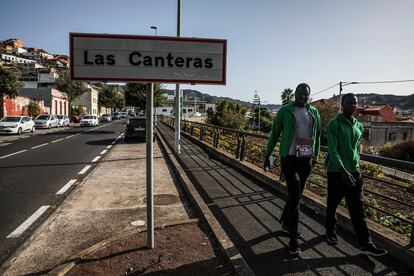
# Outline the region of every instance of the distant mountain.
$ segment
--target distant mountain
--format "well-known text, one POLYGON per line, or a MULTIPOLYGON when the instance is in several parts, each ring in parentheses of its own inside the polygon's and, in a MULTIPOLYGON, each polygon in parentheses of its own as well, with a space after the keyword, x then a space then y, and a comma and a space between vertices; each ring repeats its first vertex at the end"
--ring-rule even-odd
MULTIPOLYGON (((220 97, 214 96, 204 93, 202 93, 196 90, 188 89, 183 89, 183 95, 184 99, 188 101, 193 101, 196 97, 198 102, 199 101, 204 101, 207 103, 215 103, 220 100, 225 100, 234 102, 245 106, 249 108, 252 106, 252 103, 235 99, 234 99, 227 97, 220 97)), ((263 107, 265 107, 270 110, 278 110, 281 106, 282 105, 273 104, 269 104, 267 105, 263 105, 263 107)), ((165 89, 165 93, 169 95, 173 95, 175 94, 175 90, 171 90, 165 89)))
MULTIPOLYGON (((360 105, 383 105, 387 104, 392 106, 400 110, 409 110, 414 109, 414 94, 406 96, 387 95, 383 95, 372 93, 367 94, 359 93, 361 94, 356 94, 357 98, 360 105)), ((338 101, 339 95, 331 98, 338 101)))

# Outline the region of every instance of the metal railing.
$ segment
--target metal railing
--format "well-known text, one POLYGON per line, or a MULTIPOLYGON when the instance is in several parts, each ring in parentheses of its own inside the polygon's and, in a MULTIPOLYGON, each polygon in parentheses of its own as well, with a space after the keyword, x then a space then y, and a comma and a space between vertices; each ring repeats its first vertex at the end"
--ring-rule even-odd
MULTIPOLYGON (((377 177, 364 174, 364 190, 365 198, 364 202, 368 216, 373 220, 398 232, 410 237, 410 245, 414 245, 414 188, 413 184, 403 182, 387 177, 377 177)), ((269 136, 201 123, 183 120, 181 124, 181 132, 182 131, 202 141, 209 143, 212 147, 223 150, 233 155, 236 159, 254 164, 262 168, 266 152, 266 147, 269 136)), ((306 188, 322 196, 327 196, 327 183, 326 170, 322 162, 318 162, 315 166, 312 173, 307 182, 306 188)), ((361 154, 362 168, 366 164, 372 164, 385 166, 407 171, 414 171, 414 163, 364 154, 361 154)), ((274 174, 280 176, 280 160, 278 157, 276 163, 272 170, 274 174)), ((327 150, 327 146, 321 146, 321 155, 320 160, 324 160, 327 150)), ((162 120, 166 123, 174 127, 174 118, 169 117, 162 120)), ((276 155, 278 149, 277 145, 275 151, 272 155, 276 155)))

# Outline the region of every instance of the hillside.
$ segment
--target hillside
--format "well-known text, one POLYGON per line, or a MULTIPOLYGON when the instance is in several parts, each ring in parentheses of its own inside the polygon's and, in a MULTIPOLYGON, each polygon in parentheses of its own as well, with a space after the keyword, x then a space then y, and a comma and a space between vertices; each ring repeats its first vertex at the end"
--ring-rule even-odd
MULTIPOLYGON (((414 94, 406 96, 387 95, 383 95, 371 93, 367 94, 359 93, 360 94, 356 94, 360 105, 383 105, 388 104, 400 110, 407 110, 414 109, 414 94)), ((338 96, 336 96, 331 99, 338 100, 338 96)))
MULTIPOLYGON (((184 89, 183 91, 183 95, 185 99, 190 101, 194 99, 196 97, 198 102, 199 101, 206 101, 206 103, 215 103, 220 100, 226 100, 238 103, 249 108, 252 106, 252 103, 235 99, 234 99, 227 97, 220 97, 214 96, 204 93, 202 93, 196 90, 188 89, 184 89)), ((281 106, 282 105, 270 104, 268 105, 263 105, 263 107, 265 107, 270 110, 278 110, 281 106)), ((165 92, 169 95, 173 95, 175 94, 175 90, 170 90, 166 89, 165 92)))

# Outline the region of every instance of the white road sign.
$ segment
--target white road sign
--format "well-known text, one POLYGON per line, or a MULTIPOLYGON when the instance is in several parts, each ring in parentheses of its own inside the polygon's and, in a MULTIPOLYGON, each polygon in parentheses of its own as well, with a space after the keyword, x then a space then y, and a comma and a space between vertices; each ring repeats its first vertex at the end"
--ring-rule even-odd
POLYGON ((70 47, 71 75, 73 80, 90 80, 113 81, 190 83, 217 84, 226 84, 226 53, 227 41, 218 39, 189 38, 175 37, 147 36, 118 35, 102 34, 70 33, 70 47))

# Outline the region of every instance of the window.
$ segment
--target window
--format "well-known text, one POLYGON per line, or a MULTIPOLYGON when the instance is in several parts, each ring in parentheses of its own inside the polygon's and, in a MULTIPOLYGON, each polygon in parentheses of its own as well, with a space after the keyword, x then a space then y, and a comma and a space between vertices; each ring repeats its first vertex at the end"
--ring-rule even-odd
POLYGON ((391 142, 396 141, 396 133, 389 133, 388 136, 388 141, 391 142))
POLYGON ((58 114, 58 105, 56 99, 55 102, 55 114, 58 114))
POLYGON ((408 133, 406 132, 404 132, 403 135, 403 141, 407 140, 408 133))
POLYGON ((167 109, 162 109, 162 112, 167 112, 167 109))
POLYGON ((194 110, 192 109, 188 109, 188 112, 192 112, 194 110))
POLYGON ((58 114, 62 114, 62 102, 60 102, 60 113, 58 114))

